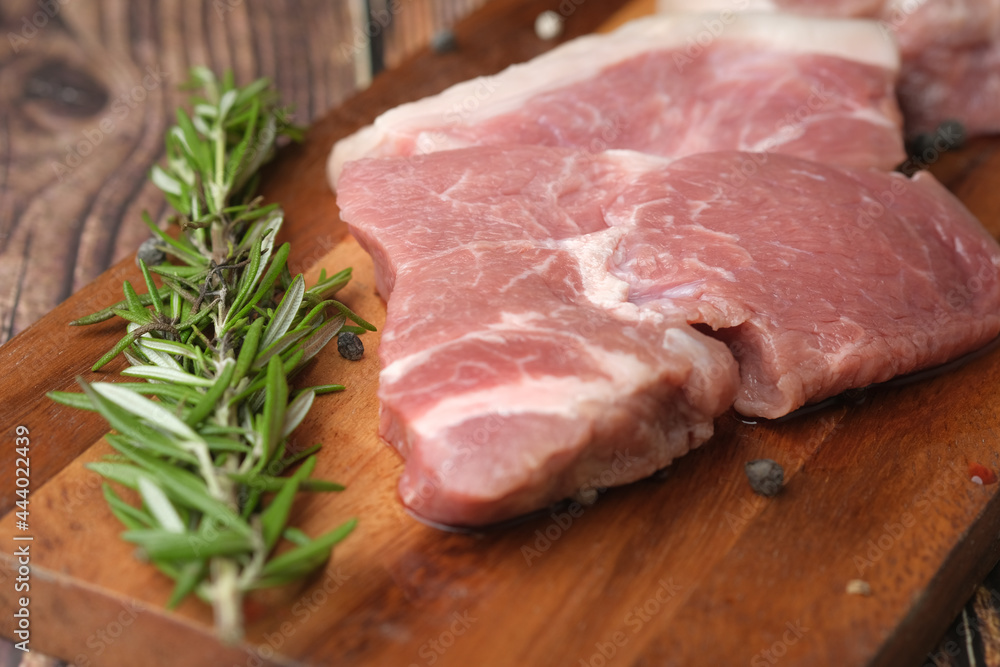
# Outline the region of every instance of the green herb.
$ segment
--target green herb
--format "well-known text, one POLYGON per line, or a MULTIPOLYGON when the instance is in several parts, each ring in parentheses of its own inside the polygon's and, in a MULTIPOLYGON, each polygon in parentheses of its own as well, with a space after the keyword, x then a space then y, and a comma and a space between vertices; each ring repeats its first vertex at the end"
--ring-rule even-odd
POLYGON ((88 467, 114 483, 133 490, 141 504, 131 505, 106 484, 103 492, 112 512, 127 528, 122 537, 136 545, 139 554, 176 581, 171 608, 192 593, 213 605, 217 628, 223 639, 236 642, 242 635, 242 603, 245 592, 302 578, 327 561, 335 544, 353 530, 354 519, 315 539, 287 524, 298 491, 339 491, 341 485, 311 478, 317 461, 314 447, 299 453, 286 452, 286 439, 304 418, 317 395, 344 389, 340 384, 306 388, 292 395, 288 380, 352 320, 351 332, 375 329, 332 296, 350 280, 350 268, 330 276, 323 271, 317 284, 307 288, 302 275, 291 277, 287 268, 288 244, 276 246, 275 238, 284 216, 277 204, 263 205, 255 195, 259 168, 273 156, 278 137, 301 137, 265 79, 237 88, 230 73, 221 82, 206 68, 193 69, 191 87, 199 91, 190 115, 181 109, 166 138, 166 165, 153 167, 151 178, 177 212, 172 221, 181 227, 177 235, 166 234, 144 215, 158 249, 177 262, 148 266, 140 259, 144 294, 125 281, 122 301, 72 324, 90 324, 117 316, 128 322, 126 334, 92 366, 95 372, 120 354, 131 364, 121 373, 147 382, 108 383, 79 381, 83 393, 53 392, 48 395, 63 404, 99 412, 116 432, 106 438, 118 454, 88 467), (295 464, 299 467, 287 477, 281 474, 295 464))

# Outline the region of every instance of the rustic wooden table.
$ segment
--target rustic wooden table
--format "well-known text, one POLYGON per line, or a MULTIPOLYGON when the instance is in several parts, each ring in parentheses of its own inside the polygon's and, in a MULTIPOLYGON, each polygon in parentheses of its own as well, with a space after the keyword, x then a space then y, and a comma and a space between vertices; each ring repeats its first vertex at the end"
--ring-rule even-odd
MULTIPOLYGON (((428 42, 433 34, 477 8, 484 0, 370 0, 163 0, 134 3, 121 0, 1 0, 0 25, 6 38, 0 44, 0 342, 12 337, 125 256, 129 256, 147 235, 138 214, 146 208, 156 217, 164 215, 164 201, 146 179, 148 168, 162 156, 162 135, 183 94, 178 89, 189 66, 203 63, 216 71, 231 68, 242 82, 262 75, 273 78, 285 99, 296 105, 298 119, 306 124, 340 103, 370 80, 373 68, 394 67, 428 42)), ((923 664, 1000 666, 1000 569, 976 589, 968 605, 923 664)), ((29 660, 7 643, 0 645, 0 666, 62 664, 32 653, 29 660)), ((538 1, 538 11, 559 3, 538 1)))

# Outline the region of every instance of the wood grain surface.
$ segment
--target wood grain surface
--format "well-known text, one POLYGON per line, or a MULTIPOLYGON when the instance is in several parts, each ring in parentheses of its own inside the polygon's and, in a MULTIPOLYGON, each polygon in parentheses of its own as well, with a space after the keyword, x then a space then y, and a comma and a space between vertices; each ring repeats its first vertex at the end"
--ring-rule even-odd
POLYGON ((3 198, 0 206, 0 318, 3 340, 27 326, 136 248, 148 234, 138 216, 147 209, 156 220, 164 214, 163 198, 147 179, 149 167, 163 155, 162 137, 174 111, 184 98, 179 88, 192 64, 204 64, 219 72, 231 68, 242 82, 261 75, 271 77, 303 122, 308 122, 355 91, 354 64, 335 57, 334 45, 350 42, 353 24, 345 2, 249 0, 131 2, 114 0, 39 3, 27 0, 2 3, 0 21, 6 38, 0 41, 0 93, 5 111, 0 129, 0 158, 3 198))
POLYGON ((147 209, 156 220, 165 215, 163 199, 146 178, 150 167, 163 156, 163 133, 185 95, 179 88, 193 64, 205 65, 218 72, 231 68, 242 83, 267 75, 305 125, 349 96, 370 79, 370 39, 375 36, 384 49, 386 62, 393 66, 428 42, 430 36, 480 5, 483 0, 398 0, 373 3, 371 17, 364 15, 365 0, 157 0, 143 3, 124 0, 4 0, 0 5, 0 107, 5 111, 0 118, 0 343, 19 332, 129 253, 148 235, 138 216, 147 209))
MULTIPOLYGON (((295 509, 310 534, 356 514, 363 522, 322 574, 300 587, 268 593, 252 600, 247 643, 238 647, 220 646, 211 635, 208 610, 191 600, 174 615, 161 610, 170 588, 154 570, 134 560, 101 500, 97 480, 81 466, 107 453, 101 422, 42 400, 44 391, 68 386, 115 337, 114 325, 67 331, 65 322, 116 299, 122 278, 138 276, 128 257, 0 349, 0 433, 11 434, 18 423, 32 429, 33 647, 85 665, 358 664, 634 664, 918 665, 928 661, 936 640, 996 559, 1000 506, 996 486, 979 487, 968 479, 970 462, 1000 468, 1000 354, 990 352, 945 376, 869 392, 795 420, 751 425, 727 415, 712 442, 675 465, 667 479, 609 491, 591 508, 566 507, 501 529, 454 535, 420 525, 400 509, 394 490, 401 463, 375 436, 376 336, 366 338, 368 355, 355 365, 331 356, 318 359, 302 382, 346 381, 350 391, 325 398, 294 438, 328 443, 318 473, 349 485, 335 498, 302 498, 295 509), (765 455, 784 463, 790 483, 781 497, 765 501, 748 491, 742 462, 765 455), (867 580, 872 596, 847 595, 844 588, 851 579, 867 580)), ((374 292, 370 260, 345 235, 321 173, 330 145, 386 108, 439 90, 450 83, 530 57, 551 46, 535 38, 530 26, 539 10, 560 4, 525 0, 494 0, 458 27, 458 52, 439 56, 423 51, 314 124, 304 145, 285 150, 267 177, 267 195, 285 204, 294 269, 315 273, 352 264, 357 276, 343 297, 363 315, 380 324, 385 308, 374 292)), ((994 182, 1000 160, 996 141, 981 141, 932 165, 934 170, 996 234, 1000 232, 1000 201, 994 182)), ((595 30, 620 3, 577 4, 566 20, 567 37, 595 30)), ((11 559, 5 547, 0 558, 0 609, 12 608, 11 559)), ((996 603, 982 588, 976 598, 985 620, 996 603)), ((14 488, 5 452, 0 488, 14 488)), ((0 521, 0 536, 16 533, 10 513, 0 521)), ((0 618, 0 633, 11 637, 10 617, 0 618)), ((975 636, 985 656, 988 633, 975 636)), ((14 499, 0 498, 5 512, 14 499)))

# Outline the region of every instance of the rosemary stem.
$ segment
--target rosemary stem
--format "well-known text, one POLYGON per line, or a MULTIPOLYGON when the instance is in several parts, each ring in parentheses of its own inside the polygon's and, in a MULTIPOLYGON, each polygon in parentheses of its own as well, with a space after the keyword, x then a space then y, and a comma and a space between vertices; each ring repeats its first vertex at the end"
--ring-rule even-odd
POLYGON ((202 476, 204 479, 209 492, 212 496, 220 500, 229 502, 230 498, 223 490, 221 486, 213 463, 206 447, 200 443, 196 443, 194 448, 194 453, 198 460, 202 476))
MULTIPOLYGON (((226 241, 225 222, 216 220, 211 223, 211 233, 212 257, 216 264, 219 265, 225 262, 227 258, 229 247, 228 249, 226 241)), ((224 285, 225 281, 219 281, 224 285)))
POLYGON ((243 635, 242 592, 238 584, 238 565, 231 559, 217 557, 212 559, 211 564, 213 584, 211 586, 211 597, 216 625, 221 638, 228 643, 236 643, 241 640, 243 635))

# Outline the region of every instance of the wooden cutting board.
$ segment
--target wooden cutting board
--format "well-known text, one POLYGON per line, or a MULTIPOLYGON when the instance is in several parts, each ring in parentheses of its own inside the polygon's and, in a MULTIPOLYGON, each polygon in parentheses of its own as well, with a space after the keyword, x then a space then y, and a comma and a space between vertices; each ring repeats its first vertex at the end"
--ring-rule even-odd
MULTIPOLYGON (((345 382, 347 392, 322 398, 292 438, 294 446, 325 442, 317 474, 348 485, 341 495, 303 496, 296 504, 297 523, 313 535, 356 515, 361 523, 322 573, 303 584, 252 598, 246 644, 226 647, 213 639, 209 609, 192 600, 172 614, 162 610, 170 589, 166 578, 133 558, 101 496, 99 479, 82 466, 108 453, 102 420, 54 405, 43 392, 72 387, 74 375, 97 379, 85 369, 118 336, 117 324, 70 330, 66 322, 118 299, 122 278, 139 279, 131 260, 121 263, 0 349, 0 420, 3 445, 0 580, 0 631, 13 638, 16 570, 15 547, 30 544, 30 648, 88 665, 738 665, 917 665, 998 556, 999 486, 972 483, 969 464, 1000 470, 1000 354, 993 350, 937 378, 855 394, 851 399, 781 423, 744 423, 731 413, 720 419, 712 442, 673 465, 667 477, 608 491, 583 511, 544 513, 517 524, 470 534, 442 532, 417 522, 403 511, 394 492, 402 462, 376 437, 377 335, 366 335, 367 356, 353 365, 332 352, 319 358, 300 381, 307 383, 345 382), (18 531, 12 512, 15 429, 20 424, 31 431, 30 529, 18 531), (763 456, 783 463, 789 484, 776 499, 754 496, 743 474, 743 463, 763 456), (846 593, 847 583, 858 578, 872 586, 869 597, 846 593)), ((292 268, 314 278, 321 268, 355 267, 355 278, 342 297, 363 316, 381 326, 385 307, 375 292, 371 261, 346 234, 322 171, 332 143, 395 104, 438 91, 450 83, 532 57, 552 45, 535 38, 531 25, 541 9, 563 9, 567 38, 596 30, 624 3, 566 1, 494 0, 457 29, 459 52, 448 55, 421 54, 315 124, 304 144, 285 151, 266 179, 268 196, 283 203, 289 217, 284 236, 293 243, 292 268)), ((993 182, 1000 165, 997 141, 979 141, 938 161, 932 168, 995 234, 1000 233, 1000 195, 993 182)), ((632 14, 648 11, 648 1, 625 7, 632 14)))

